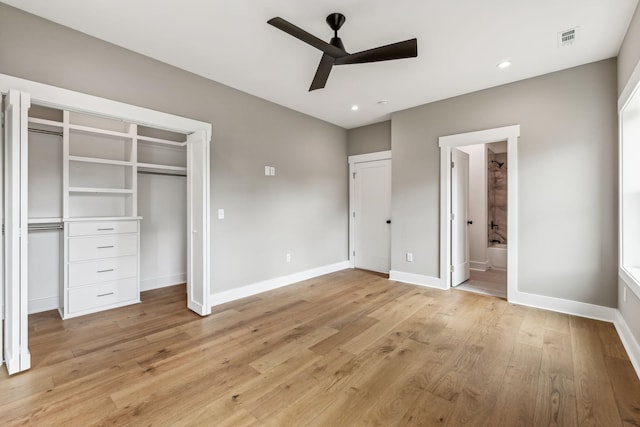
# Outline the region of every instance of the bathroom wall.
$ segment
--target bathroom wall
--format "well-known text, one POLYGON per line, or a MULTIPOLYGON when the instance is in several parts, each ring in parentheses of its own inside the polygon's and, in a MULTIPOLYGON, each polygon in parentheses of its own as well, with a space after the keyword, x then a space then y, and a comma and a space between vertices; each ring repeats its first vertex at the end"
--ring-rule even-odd
POLYGON ((489 245, 496 243, 507 244, 507 202, 507 152, 494 152, 490 143, 488 153, 488 221, 489 225, 488 230, 488 241, 489 245))

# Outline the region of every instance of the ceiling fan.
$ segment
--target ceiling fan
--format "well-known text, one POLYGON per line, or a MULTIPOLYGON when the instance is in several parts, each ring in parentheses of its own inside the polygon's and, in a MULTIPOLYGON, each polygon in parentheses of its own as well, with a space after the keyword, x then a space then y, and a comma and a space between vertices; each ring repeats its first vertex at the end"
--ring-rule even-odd
POLYGON ((417 39, 411 39, 351 54, 346 51, 342 42, 338 35, 338 31, 346 20, 345 16, 339 13, 333 13, 326 17, 326 22, 334 32, 334 36, 328 43, 316 37, 302 29, 279 17, 272 18, 267 23, 320 50, 323 54, 311 85, 309 91, 324 88, 331 70, 334 65, 365 63, 417 57, 417 39))

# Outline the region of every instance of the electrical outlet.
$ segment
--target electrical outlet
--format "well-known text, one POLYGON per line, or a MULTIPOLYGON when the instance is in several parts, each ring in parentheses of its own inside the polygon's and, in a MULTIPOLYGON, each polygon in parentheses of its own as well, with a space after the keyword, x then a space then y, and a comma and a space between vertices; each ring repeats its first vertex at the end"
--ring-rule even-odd
POLYGON ((288 253, 286 255, 286 262, 289 263, 291 262, 291 255, 292 254, 288 253))
POLYGON ((413 262, 413 253, 406 253, 406 261, 409 262, 413 262))

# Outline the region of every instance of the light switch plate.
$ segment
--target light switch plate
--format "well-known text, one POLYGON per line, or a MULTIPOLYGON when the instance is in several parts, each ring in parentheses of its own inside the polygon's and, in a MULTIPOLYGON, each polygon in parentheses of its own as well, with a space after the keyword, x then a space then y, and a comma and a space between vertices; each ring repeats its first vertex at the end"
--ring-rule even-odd
POLYGON ((222 220, 223 218, 224 220, 224 209, 218 209, 218 219, 222 220))
POLYGON ((276 172, 275 167, 270 167, 270 174, 271 176, 275 176, 276 174, 276 172))
POLYGON ((270 166, 265 166, 264 168, 265 172, 265 176, 269 176, 270 174, 270 170, 271 170, 270 166))

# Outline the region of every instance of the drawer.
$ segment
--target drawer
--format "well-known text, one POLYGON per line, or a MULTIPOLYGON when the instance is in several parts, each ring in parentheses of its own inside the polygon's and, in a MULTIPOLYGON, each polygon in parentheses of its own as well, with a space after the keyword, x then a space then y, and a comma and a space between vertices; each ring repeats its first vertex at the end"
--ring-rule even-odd
POLYGON ((76 288, 69 291, 68 300, 69 304, 68 309, 69 313, 74 313, 101 307, 131 300, 135 300, 139 298, 137 290, 137 283, 135 278, 130 278, 112 282, 76 288))
POLYGON ((115 235, 94 236, 70 238, 68 243, 69 257, 70 262, 95 259, 107 258, 133 255, 137 255, 138 243, 137 234, 113 234, 115 235))
POLYGON ((68 236, 71 237, 75 236, 98 235, 128 233, 136 233, 138 230, 138 221, 105 221, 103 222, 76 222, 68 223, 68 236))
POLYGON ((138 261, 137 256, 120 257, 80 262, 74 263, 70 263, 68 267, 68 284, 70 288, 89 284, 98 283, 133 277, 137 276, 137 267, 138 261))

